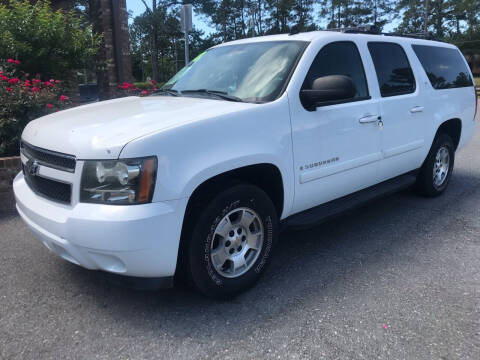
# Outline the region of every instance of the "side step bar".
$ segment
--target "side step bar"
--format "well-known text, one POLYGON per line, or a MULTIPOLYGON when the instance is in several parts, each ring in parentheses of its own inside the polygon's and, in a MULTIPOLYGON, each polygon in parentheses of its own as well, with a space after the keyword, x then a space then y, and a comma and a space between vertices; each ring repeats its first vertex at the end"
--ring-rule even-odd
POLYGON ((407 188, 415 183, 418 170, 413 171, 373 186, 334 200, 305 211, 293 215, 283 220, 281 224, 283 229, 288 228, 306 228, 315 226, 328 220, 367 203, 377 199, 397 192, 403 189, 407 188))

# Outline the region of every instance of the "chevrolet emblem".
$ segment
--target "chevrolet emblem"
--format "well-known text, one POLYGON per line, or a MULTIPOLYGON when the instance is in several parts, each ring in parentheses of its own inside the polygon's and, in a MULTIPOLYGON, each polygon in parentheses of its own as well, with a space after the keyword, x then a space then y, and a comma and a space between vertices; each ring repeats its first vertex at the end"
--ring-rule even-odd
POLYGON ((27 172, 30 176, 34 176, 38 175, 39 169, 39 165, 37 161, 35 160, 29 159, 25 166, 26 173, 27 172))

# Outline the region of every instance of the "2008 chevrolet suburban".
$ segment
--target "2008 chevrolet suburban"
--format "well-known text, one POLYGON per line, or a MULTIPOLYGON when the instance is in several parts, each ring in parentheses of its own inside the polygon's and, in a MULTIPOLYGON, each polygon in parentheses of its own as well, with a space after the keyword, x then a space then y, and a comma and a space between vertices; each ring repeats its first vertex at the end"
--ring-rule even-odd
POLYGON ((180 271, 207 296, 224 297, 239 293, 255 283, 269 262, 281 226, 308 226, 364 201, 410 185, 426 196, 440 195, 447 186, 453 171, 455 152, 469 140, 473 134, 477 101, 471 73, 464 58, 455 46, 444 43, 404 37, 327 31, 262 37, 231 42, 211 48, 193 61, 152 96, 124 98, 82 106, 44 117, 30 123, 23 132, 21 146, 22 172, 13 181, 18 213, 46 247, 66 260, 87 268, 136 277, 162 279, 167 283, 180 271))

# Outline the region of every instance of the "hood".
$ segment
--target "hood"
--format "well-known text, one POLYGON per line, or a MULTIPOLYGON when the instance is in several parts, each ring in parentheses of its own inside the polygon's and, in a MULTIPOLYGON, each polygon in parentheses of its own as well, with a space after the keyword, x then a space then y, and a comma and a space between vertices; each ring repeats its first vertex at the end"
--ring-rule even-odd
POLYGON ((153 96, 149 97, 130 97, 95 103, 77 107, 42 117, 29 123, 22 134, 22 139, 32 145, 42 148, 63 153, 74 155, 79 159, 113 159, 118 158, 123 147, 129 142, 142 136, 192 122, 215 117, 250 108, 258 105, 200 98, 164 96, 153 96))

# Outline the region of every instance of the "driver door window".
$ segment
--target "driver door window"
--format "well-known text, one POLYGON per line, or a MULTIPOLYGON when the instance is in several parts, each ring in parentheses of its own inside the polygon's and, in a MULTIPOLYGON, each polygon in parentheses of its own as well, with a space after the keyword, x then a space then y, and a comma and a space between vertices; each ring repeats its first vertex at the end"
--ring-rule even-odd
POLYGON ((347 101, 355 101, 369 99, 369 93, 365 73, 363 66, 362 60, 356 45, 352 42, 348 41, 329 43, 321 49, 314 60, 310 69, 305 79, 302 89, 311 89, 314 80, 320 77, 331 75, 342 75, 350 77, 356 86, 357 92, 353 100, 347 101))

